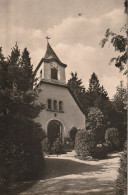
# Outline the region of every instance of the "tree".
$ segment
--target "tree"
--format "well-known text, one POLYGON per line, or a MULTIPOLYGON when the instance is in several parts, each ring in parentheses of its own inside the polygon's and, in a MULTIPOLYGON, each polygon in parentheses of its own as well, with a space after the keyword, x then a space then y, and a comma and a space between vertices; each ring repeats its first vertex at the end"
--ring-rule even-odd
POLYGON ((123 81, 120 81, 120 85, 118 86, 117 87, 117 91, 115 95, 114 96, 113 104, 118 112, 125 112, 126 111, 127 101, 127 92, 125 87, 124 86, 123 81))
POLYGON ((113 125, 115 122, 115 118, 113 116, 114 111, 111 101, 109 99, 108 95, 103 86, 100 85, 99 80, 96 74, 94 72, 91 76, 90 80, 89 81, 89 86, 88 90, 86 94, 88 102, 88 106, 89 108, 93 107, 97 107, 102 113, 104 116, 104 121, 106 124, 111 122, 113 125))
POLYGON ((71 77, 68 81, 68 85, 71 90, 73 93, 77 98, 81 105, 83 109, 85 114, 87 114, 87 104, 86 93, 85 88, 82 83, 82 80, 78 78, 78 76, 76 72, 75 73, 71 72, 71 77))
POLYGON ((112 101, 113 105, 114 106, 118 116, 117 124, 116 125, 119 130, 120 136, 120 140, 122 144, 122 147, 125 141, 126 141, 127 133, 127 107, 126 109, 127 103, 127 95, 126 88, 124 86, 122 81, 120 81, 120 85, 117 87, 117 91, 115 95, 114 96, 113 103, 112 101))
MULTIPOLYGON (((103 38, 100 44, 102 48, 104 47, 107 42, 108 42, 114 47, 115 51, 120 53, 121 55, 116 56, 118 57, 113 57, 110 61, 110 63, 114 62, 116 67, 119 68, 120 71, 124 71, 124 74, 127 74, 127 65, 126 67, 127 59, 127 34, 128 32, 126 24, 125 24, 121 30, 122 32, 123 30, 124 35, 119 35, 113 32, 109 29, 107 29, 105 34, 105 38, 103 38)), ((125 13, 128 13, 127 5, 127 1, 125 0, 124 4, 125 8, 125 13)))
POLYGON ((100 86, 99 80, 96 74, 94 72, 91 76, 90 80, 89 81, 89 87, 87 92, 89 107, 97 107, 102 110, 104 106, 104 103, 108 101, 109 100, 107 92, 105 91, 103 86, 100 86))
POLYGON ((125 145, 122 155, 121 153, 120 164, 120 168, 118 170, 118 174, 119 172, 117 179, 115 183, 114 194, 117 195, 126 195, 127 193, 127 143, 125 143, 125 145))
POLYGON ((38 89, 33 90, 32 86, 34 82, 32 67, 29 56, 29 52, 25 48, 21 56, 17 43, 12 49, 11 55, 6 59, 4 57, 2 53, 2 49, 0 49, 0 125, 0 168, 1 178, 5 184, 18 181, 31 180, 38 177, 40 175, 43 163, 44 162, 43 157, 41 143, 43 136, 43 132, 41 127, 34 119, 39 115, 40 111, 44 108, 44 104, 37 104, 36 100, 38 96, 38 89))

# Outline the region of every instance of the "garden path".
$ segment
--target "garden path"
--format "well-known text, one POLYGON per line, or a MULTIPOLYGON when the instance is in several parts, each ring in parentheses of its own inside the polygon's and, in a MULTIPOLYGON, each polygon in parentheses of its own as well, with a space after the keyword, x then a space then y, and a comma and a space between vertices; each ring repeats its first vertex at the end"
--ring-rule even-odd
POLYGON ((76 195, 82 194, 87 195, 113 195, 113 186, 114 182, 117 177, 117 170, 119 166, 119 153, 111 154, 107 159, 103 160, 94 161, 90 160, 86 160, 84 161, 74 158, 74 151, 71 153, 66 154, 68 155, 60 155, 57 157, 56 155, 52 156, 47 156, 45 160, 46 160, 45 174, 44 179, 41 180, 36 183, 30 188, 23 192, 19 194, 22 195, 76 195))

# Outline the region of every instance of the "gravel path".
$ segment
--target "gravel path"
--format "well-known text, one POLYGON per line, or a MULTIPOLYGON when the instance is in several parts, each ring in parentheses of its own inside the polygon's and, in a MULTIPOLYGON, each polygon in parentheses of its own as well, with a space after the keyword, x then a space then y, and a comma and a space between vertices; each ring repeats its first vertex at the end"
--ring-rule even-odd
POLYGON ((119 166, 119 153, 114 153, 116 154, 111 154, 108 159, 96 161, 85 161, 79 160, 74 158, 73 155, 67 155, 54 156, 46 157, 46 163, 47 165, 45 175, 45 179, 39 181, 30 188, 23 192, 19 194, 22 195, 76 195, 83 194, 88 195, 113 195, 113 186, 114 182, 117 177, 117 170, 119 166))

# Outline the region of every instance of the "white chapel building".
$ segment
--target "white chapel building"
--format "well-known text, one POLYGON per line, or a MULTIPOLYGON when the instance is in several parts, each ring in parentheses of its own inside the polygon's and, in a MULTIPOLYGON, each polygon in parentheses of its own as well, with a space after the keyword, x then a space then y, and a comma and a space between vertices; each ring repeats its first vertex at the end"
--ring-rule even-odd
POLYGON ((66 83, 65 70, 67 66, 66 64, 62 63, 53 50, 49 43, 47 43, 47 47, 46 52, 44 56, 39 63, 35 70, 34 75, 35 73, 37 80, 38 78, 38 82, 36 87, 40 87, 41 91, 39 95, 38 101, 44 104, 45 104, 45 109, 41 112, 39 118, 38 116, 37 121, 41 124, 43 129, 48 137, 52 141, 53 141, 58 137, 62 139, 62 141, 63 141, 65 137, 69 137, 69 133, 72 127, 76 127, 77 129, 81 129, 85 128, 85 116, 80 105, 80 104, 77 99, 73 94, 66 83))

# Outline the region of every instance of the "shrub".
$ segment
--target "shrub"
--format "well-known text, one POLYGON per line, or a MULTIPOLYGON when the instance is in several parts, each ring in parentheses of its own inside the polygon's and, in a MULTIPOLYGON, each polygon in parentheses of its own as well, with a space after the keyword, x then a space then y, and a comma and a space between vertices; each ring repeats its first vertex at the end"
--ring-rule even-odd
POLYGON ((113 151, 119 149, 120 142, 119 141, 119 133, 117 129, 115 128, 110 128, 106 130, 105 136, 105 140, 106 142, 109 146, 111 151, 113 151))
POLYGON ((63 146, 60 139, 58 137, 55 142, 53 144, 51 149, 51 153, 54 154, 59 154, 63 153, 63 146))
POLYGON ((44 153, 49 154, 51 149, 49 141, 47 137, 42 141, 42 149, 44 153))
POLYGON ((69 138, 67 136, 64 140, 64 151, 67 152, 68 152, 73 150, 74 144, 72 140, 69 138))
POLYGON ((95 135, 96 142, 97 144, 101 144, 105 142, 105 131, 106 129, 104 123, 104 116, 100 110, 99 108, 95 107, 91 107, 88 114, 87 120, 88 126, 86 127, 90 130, 92 130, 95 135))
POLYGON ((75 138, 78 131, 76 127, 72 127, 70 131, 70 138, 73 143, 73 147, 75 144, 75 138))
POLYGON ((103 124, 103 122, 104 116, 100 110, 99 108, 95 107, 91 107, 89 111, 88 116, 89 128, 94 129, 98 127, 100 127, 98 126, 103 124))
POLYGON ((93 131, 87 130, 89 131, 85 130, 83 130, 79 131, 76 135, 75 144, 75 150, 78 156, 79 155, 83 157, 90 156, 91 156, 92 153, 96 145, 95 141, 95 137, 93 133, 91 132, 93 131))
POLYGON ((125 143, 124 151, 123 152, 120 159, 120 166, 119 171, 118 169, 119 174, 116 181, 114 190, 114 194, 117 195, 126 195, 127 193, 127 144, 125 143))
POLYGON ((107 157, 108 151, 108 146, 99 144, 99 146, 98 144, 92 153, 92 157, 98 159, 103 159, 107 157))

